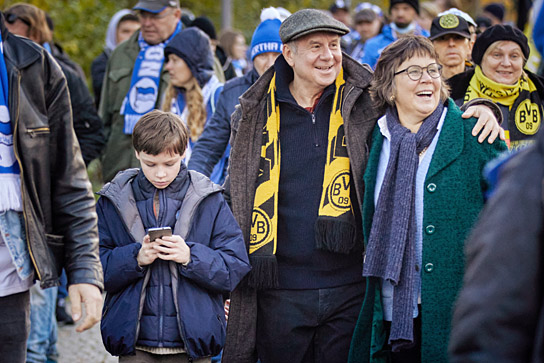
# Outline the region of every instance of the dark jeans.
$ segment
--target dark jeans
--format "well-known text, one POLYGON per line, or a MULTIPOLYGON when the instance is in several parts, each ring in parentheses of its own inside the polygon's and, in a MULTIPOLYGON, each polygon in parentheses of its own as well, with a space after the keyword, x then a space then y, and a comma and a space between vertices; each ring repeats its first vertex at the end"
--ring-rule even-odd
POLYGON ((363 301, 365 287, 363 282, 344 286, 324 289, 302 290, 267 290, 258 293, 257 340, 257 352, 261 363, 294 362, 312 362, 343 363, 347 361, 351 339, 363 301))
POLYGON ((14 363, 24 363, 26 358, 26 341, 29 333, 30 323, 30 296, 29 291, 24 292, 3 297, 0 297, 0 361, 14 363))

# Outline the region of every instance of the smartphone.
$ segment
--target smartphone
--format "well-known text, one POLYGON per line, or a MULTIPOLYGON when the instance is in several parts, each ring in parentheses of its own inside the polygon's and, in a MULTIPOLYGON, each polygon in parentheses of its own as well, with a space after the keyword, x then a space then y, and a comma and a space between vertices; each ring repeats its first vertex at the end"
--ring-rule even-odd
POLYGON ((148 233, 151 242, 155 241, 156 239, 161 238, 165 236, 170 236, 172 235, 172 231, 170 227, 160 227, 158 228, 150 228, 148 229, 148 233))

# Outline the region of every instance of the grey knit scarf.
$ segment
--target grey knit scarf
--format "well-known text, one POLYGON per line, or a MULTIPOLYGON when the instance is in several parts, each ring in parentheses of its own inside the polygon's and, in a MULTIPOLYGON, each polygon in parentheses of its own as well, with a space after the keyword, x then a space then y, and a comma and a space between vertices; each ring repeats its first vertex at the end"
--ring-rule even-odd
POLYGON ((413 344, 413 305, 415 288, 414 284, 416 275, 415 264, 416 221, 415 214, 415 188, 416 174, 419 164, 419 154, 430 145, 437 131, 437 127, 445 105, 440 103, 433 113, 424 120, 416 135, 400 124, 396 108, 391 107, 386 110, 387 125, 391 135, 391 152, 377 204, 368 241, 363 272, 363 276, 372 276, 391 281, 394 286, 392 321, 389 342, 395 352, 413 344))

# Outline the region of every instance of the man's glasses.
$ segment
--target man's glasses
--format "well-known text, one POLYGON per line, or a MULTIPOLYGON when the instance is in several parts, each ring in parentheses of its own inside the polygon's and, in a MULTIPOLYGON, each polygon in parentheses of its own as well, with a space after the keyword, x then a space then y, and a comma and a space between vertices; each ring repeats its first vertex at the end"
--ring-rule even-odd
POLYGON ((6 13, 5 16, 6 21, 10 24, 13 24, 18 19, 29 27, 31 27, 31 22, 13 13, 6 13))
POLYGON ((414 81, 419 81, 422 77, 424 69, 426 70, 429 76, 434 79, 439 78, 441 75, 442 66, 436 63, 431 63, 427 67, 423 67, 416 65, 409 66, 405 69, 395 73, 395 75, 402 74, 400 73, 406 72, 409 78, 414 81))

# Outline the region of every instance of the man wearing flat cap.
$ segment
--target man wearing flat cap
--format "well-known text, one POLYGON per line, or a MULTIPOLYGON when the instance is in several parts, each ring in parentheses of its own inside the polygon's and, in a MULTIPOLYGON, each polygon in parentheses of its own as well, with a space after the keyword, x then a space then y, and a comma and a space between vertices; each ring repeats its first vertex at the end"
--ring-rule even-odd
POLYGON ((168 73, 164 68, 164 48, 168 43, 182 28, 180 4, 178 0, 140 0, 133 9, 136 11, 141 25, 140 30, 116 48, 109 59, 104 80, 99 109, 99 113, 104 123, 107 141, 102 160, 102 164, 104 181, 110 181, 118 171, 133 167, 139 167, 139 162, 136 158, 132 148, 132 131, 135 124, 142 115, 160 106, 169 79, 168 73))
POLYGON ((233 212, 242 229, 249 252, 252 271, 232 294, 223 363, 242 363, 309 362, 346 362, 352 335, 363 300, 365 285, 362 278, 363 248, 361 213, 363 190, 363 175, 368 157, 368 140, 380 115, 372 105, 368 89, 372 76, 370 69, 343 55, 340 49, 340 37, 350 31, 344 25, 318 10, 304 9, 293 14, 282 23, 279 34, 285 47, 273 66, 269 69, 242 95, 232 116, 230 170, 225 186, 233 212))
POLYGON ((446 80, 460 73, 473 68, 472 64, 469 60, 472 48, 471 35, 467 21, 461 17, 453 14, 446 14, 441 16, 434 18, 432 22, 430 39, 438 55, 438 61, 443 66, 442 71, 442 77, 446 80))

